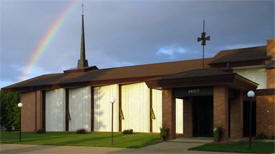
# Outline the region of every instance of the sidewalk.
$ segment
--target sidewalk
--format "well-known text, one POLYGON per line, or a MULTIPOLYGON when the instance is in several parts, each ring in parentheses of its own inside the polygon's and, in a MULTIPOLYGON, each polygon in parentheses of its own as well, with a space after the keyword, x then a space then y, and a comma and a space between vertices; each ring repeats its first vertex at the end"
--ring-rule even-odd
MULTIPOLYGON (((133 148, 118 148, 100 147, 96 147, 74 146, 56 146, 38 145, 34 145, 12 144, 0 144, 0 153, 7 154, 15 153, 38 154, 46 154, 50 153, 57 154, 71 154, 94 153, 99 154, 114 153, 123 153, 127 154, 131 153, 164 153, 162 154, 168 153, 166 154, 173 153, 190 153, 215 154, 219 154, 222 152, 212 152, 192 151, 188 151, 189 148, 201 145, 210 142, 211 140, 206 139, 200 140, 202 139, 194 139, 178 138, 178 139, 149 146, 142 148, 137 149, 133 148)), ((226 154, 230 154, 228 153, 223 153, 226 154)))
POLYGON ((98 153, 96 154, 103 153, 110 153, 117 152, 125 149, 121 148, 115 148, 99 147, 95 147, 75 146, 61 146, 41 145, 35 145, 15 144, 0 144, 0 153, 3 154, 25 153, 28 154, 45 154, 49 153, 54 154, 69 154, 88 153, 98 153))

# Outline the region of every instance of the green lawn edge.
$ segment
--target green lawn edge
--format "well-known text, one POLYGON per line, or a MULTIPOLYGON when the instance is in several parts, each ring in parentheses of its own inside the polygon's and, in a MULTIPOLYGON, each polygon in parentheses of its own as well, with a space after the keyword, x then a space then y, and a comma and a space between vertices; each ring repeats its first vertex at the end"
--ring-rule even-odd
POLYGON ((239 141, 241 142, 229 143, 209 143, 199 146, 190 148, 187 150, 194 151, 202 151, 221 152, 228 152, 245 153, 274 153, 275 151, 275 142, 267 142, 253 141, 252 143, 252 147, 250 150, 249 146, 249 142, 243 141, 239 141))
POLYGON ((52 132, 43 134, 31 133, 22 133, 22 142, 18 142, 18 132, 0 132, 0 143, 7 144, 20 144, 39 145, 43 145, 66 146, 78 146, 99 147, 103 147, 126 148, 140 148, 151 145, 157 144, 161 142, 160 136, 159 134, 141 133, 136 133, 127 135, 120 133, 114 133, 114 145, 111 144, 111 133, 98 132, 94 132, 85 134, 77 134, 74 132, 52 132))

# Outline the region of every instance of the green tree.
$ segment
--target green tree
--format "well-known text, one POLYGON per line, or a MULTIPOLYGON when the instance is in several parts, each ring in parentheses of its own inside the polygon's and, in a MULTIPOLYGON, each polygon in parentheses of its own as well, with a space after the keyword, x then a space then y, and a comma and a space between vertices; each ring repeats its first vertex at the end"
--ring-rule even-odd
POLYGON ((1 110, 0 117, 1 126, 3 129, 3 127, 7 129, 7 130, 11 130, 13 126, 16 129, 20 128, 19 127, 19 117, 20 111, 17 105, 19 103, 20 99, 20 94, 17 92, 8 92, 0 91, 0 106, 1 110))

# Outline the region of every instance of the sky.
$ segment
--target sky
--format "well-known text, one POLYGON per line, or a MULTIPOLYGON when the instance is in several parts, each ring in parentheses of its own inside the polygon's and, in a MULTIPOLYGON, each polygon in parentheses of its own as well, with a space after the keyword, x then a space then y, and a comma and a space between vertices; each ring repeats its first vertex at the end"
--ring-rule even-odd
MULTIPOLYGON (((99 68, 104 68, 144 64, 202 58, 202 48, 197 39, 202 31, 202 22, 205 18, 207 35, 211 35, 211 40, 207 42, 205 49, 205 57, 212 57, 222 50, 257 46, 265 45, 267 40, 275 37, 275 0, 220 0, 218 1, 196 0, 87 0, 82 0, 84 5, 86 52, 86 56, 90 66, 95 65, 99 68)), ((70 4, 72 0, 0 0, 0 88, 27 79, 44 74, 55 73, 60 73, 67 69, 75 68, 80 55, 81 25, 81 0, 79 0, 67 15, 66 19, 62 22, 52 38, 48 43, 37 62, 32 65, 28 69, 28 64, 37 46, 50 27, 60 15, 70 4), (22 77, 25 72, 26 75, 22 77)))

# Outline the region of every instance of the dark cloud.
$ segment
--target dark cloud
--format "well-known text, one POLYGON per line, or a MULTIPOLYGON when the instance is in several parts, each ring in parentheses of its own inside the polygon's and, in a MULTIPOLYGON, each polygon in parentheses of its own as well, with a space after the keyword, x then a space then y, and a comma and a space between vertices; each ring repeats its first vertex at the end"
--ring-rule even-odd
MULTIPOLYGON (((158 0, 120 1, 109 1, 84 0, 85 6, 85 14, 86 54, 90 65, 96 65, 100 68, 150 63, 199 58, 202 56, 200 44, 196 42, 196 38, 200 35, 202 28, 202 19, 206 20, 206 32, 211 35, 211 39, 206 47, 206 57, 214 56, 218 51, 231 48, 246 47, 258 45, 264 45, 267 39, 274 37, 274 32, 275 22, 274 18, 275 10, 275 2, 271 0, 261 1, 187 1, 171 0, 173 1, 158 0)), ((0 87, 17 81, 34 50, 41 38, 46 33, 47 29, 67 6, 71 2, 68 0, 61 0, 57 1, 51 0, 1 0, 1 15, 1 80, 0 87)), ((80 4, 77 4, 55 34, 28 77, 39 75, 45 73, 63 72, 62 71, 76 66, 80 48, 80 25, 81 21, 80 14, 81 10, 80 4)))

